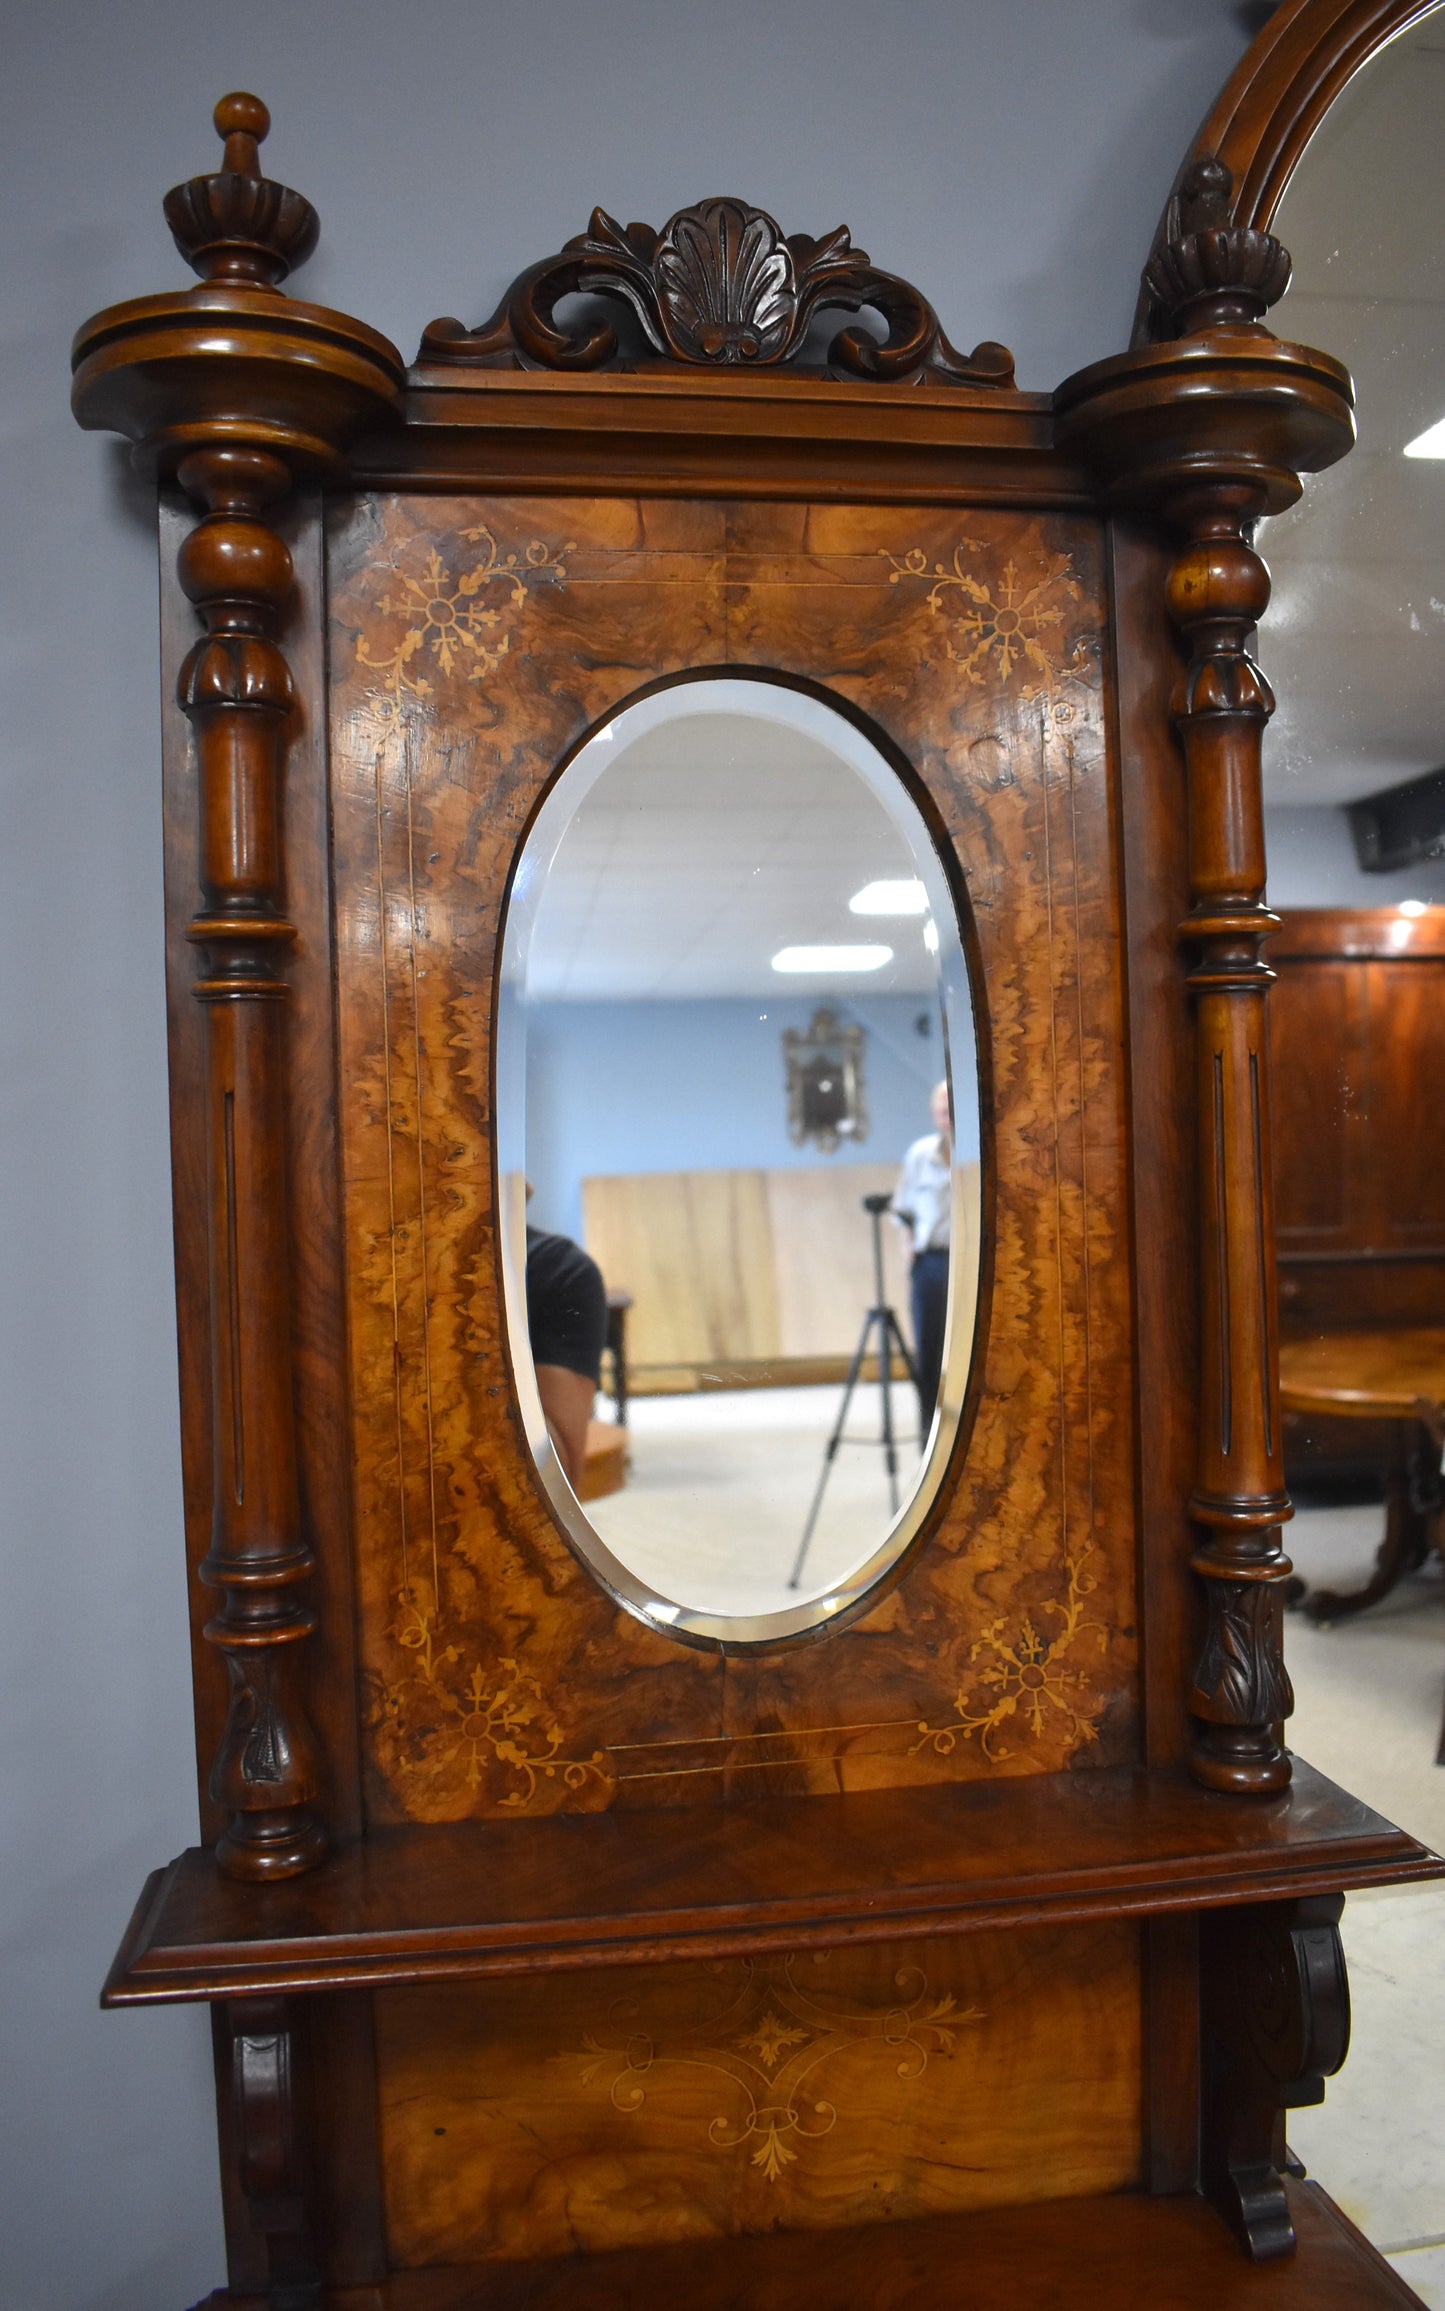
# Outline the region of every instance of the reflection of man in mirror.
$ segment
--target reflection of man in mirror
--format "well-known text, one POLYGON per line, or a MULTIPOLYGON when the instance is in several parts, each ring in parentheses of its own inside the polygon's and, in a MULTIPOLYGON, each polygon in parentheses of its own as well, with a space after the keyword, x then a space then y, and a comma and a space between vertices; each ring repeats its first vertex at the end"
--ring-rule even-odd
POLYGON ((922 1423, 925 1431, 936 1407, 941 1381, 947 1307, 950 1242, 953 1121, 949 1085, 945 1080, 935 1086, 929 1103, 935 1129, 912 1143, 905 1154, 893 1200, 894 1215, 910 1230, 912 1248, 911 1293, 914 1348, 922 1423))
POLYGON ((588 1424, 598 1383, 608 1322, 605 1283, 596 1262, 569 1238, 527 1226, 526 1295, 529 1338, 538 1390, 551 1439, 573 1492, 579 1490, 586 1454, 588 1424))

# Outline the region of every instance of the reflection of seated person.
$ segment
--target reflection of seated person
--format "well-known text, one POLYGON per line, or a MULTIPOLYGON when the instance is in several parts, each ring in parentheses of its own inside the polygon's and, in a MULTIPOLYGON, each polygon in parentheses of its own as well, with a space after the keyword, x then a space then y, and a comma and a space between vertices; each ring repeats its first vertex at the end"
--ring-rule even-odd
POLYGON ((595 1261, 569 1238, 527 1226, 526 1290, 528 1329, 537 1386, 548 1430, 567 1479, 575 1492, 579 1490, 586 1458, 588 1425, 598 1384, 607 1328, 607 1301, 603 1277, 595 1261))
POLYGON ((951 1178, 953 1127, 948 1083, 940 1082, 931 1094, 930 1111, 936 1129, 912 1143, 905 1154, 893 1200, 894 1216, 911 1231, 911 1294, 915 1361, 922 1422, 926 1429, 932 1417, 940 1391, 947 1312, 952 1183, 951 1178))

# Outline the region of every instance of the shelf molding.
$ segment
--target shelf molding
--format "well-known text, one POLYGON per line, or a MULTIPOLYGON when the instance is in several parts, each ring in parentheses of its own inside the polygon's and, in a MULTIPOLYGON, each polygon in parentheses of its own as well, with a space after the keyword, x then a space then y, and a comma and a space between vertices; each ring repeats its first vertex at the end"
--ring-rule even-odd
POLYGON ((1289 1790, 1247 1807, 1197 1787, 1182 1772, 1111 1768, 912 1789, 741 1803, 725 1808, 562 1816, 525 1826, 487 1823, 376 1828, 295 1883, 241 1889, 226 1883, 207 1849, 190 1849, 148 1880, 102 1996, 107 2007, 370 1988, 928 1937, 1016 1926, 1188 1912, 1445 1875, 1441 1859, 1298 1760, 1289 1790))

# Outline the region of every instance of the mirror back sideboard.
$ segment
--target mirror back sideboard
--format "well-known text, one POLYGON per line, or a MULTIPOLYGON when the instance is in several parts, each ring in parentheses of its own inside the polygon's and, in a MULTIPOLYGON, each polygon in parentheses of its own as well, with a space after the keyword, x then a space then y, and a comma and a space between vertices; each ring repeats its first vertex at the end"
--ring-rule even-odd
MULTIPOLYGON (((1322 2194, 1285 2176, 1283 2111, 1320 2095, 1349 2038, 1338 1920, 1345 1888, 1439 1873, 1435 1857, 1288 1754, 1281 1624, 1283 1494, 1270 1191, 1260 740, 1272 703, 1252 645, 1269 586, 1252 534, 1351 441, 1348 376, 1266 326, 1288 259, 1236 206, 1234 166, 1195 157, 1147 270, 1149 321, 1133 351, 1027 396, 998 345, 957 352, 922 295, 836 234, 790 237, 744 201, 704 201, 656 231, 606 218, 524 273, 481 329, 433 323, 411 371, 375 332, 279 290, 316 235, 309 204, 260 172, 265 107, 238 94, 216 108, 224 165, 166 200, 198 288, 110 309, 76 339, 76 414, 127 435, 161 486, 173 1138, 183 1421, 204 1842, 148 1882, 106 1988, 110 2004, 203 2000, 213 2007, 231 2274, 217 2303, 442 2309, 445 2304, 928 2302, 963 2267, 980 2303, 1153 2300, 1365 2304, 1410 2300, 1322 2194), (521 848, 556 777, 617 710, 672 683, 774 678, 850 717, 898 773, 957 895, 978 1015, 982 1244, 972 1356, 950 1364, 956 1425, 902 1553, 826 1619, 752 1642, 674 1628, 597 1577, 543 1483, 504 1316, 495 1044, 498 945, 521 848)), ((1309 1, 1317 49, 1339 46, 1341 9, 1309 1)))

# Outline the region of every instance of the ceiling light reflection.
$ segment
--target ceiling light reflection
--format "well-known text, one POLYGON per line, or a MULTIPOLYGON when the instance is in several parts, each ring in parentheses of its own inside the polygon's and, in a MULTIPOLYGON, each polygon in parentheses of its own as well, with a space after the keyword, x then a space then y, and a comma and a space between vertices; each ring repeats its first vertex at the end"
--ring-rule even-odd
POLYGON ((849 911, 862 915, 913 916, 926 913, 927 897, 923 882, 915 878, 901 879, 882 879, 869 882, 849 899, 849 911))
POLYGON ((772 968, 781 973, 832 972, 867 972, 879 969, 893 959, 893 948, 884 945, 814 946, 798 945, 782 948, 772 957, 772 968))

